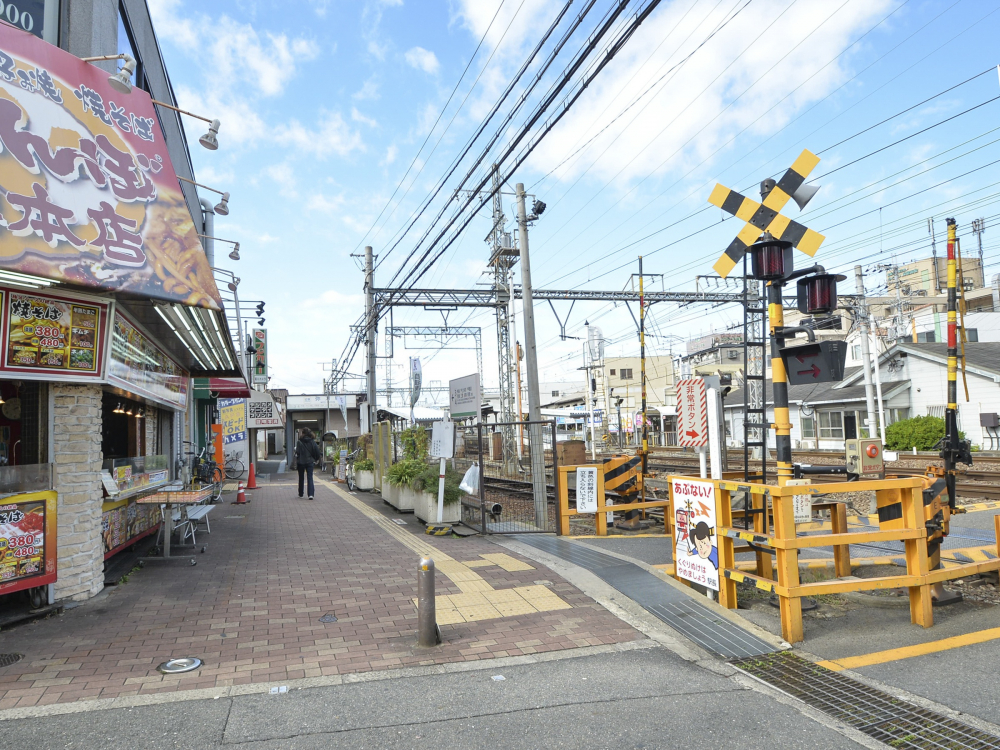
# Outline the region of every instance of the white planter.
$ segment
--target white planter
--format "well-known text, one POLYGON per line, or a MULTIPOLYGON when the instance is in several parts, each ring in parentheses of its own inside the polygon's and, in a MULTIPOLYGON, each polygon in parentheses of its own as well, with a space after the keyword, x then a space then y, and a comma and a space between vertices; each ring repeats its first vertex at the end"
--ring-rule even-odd
POLYGON ((355 484, 358 490, 368 491, 374 488, 374 471, 357 470, 355 474, 355 484))
POLYGON ((413 511, 417 498, 419 493, 411 488, 409 485, 404 485, 397 488, 397 493, 398 503, 395 507, 400 511, 413 511))
POLYGON ((398 488, 390 484, 389 483, 387 477, 383 476, 381 486, 381 493, 383 500, 384 500, 391 505, 395 506, 398 501, 397 498, 398 488))
MULTIPOLYGON (((415 493, 417 497, 414 506, 415 516, 427 523, 437 523, 437 494, 428 492, 415 493)), ((461 502, 443 506, 443 523, 458 523, 461 518, 461 502)))

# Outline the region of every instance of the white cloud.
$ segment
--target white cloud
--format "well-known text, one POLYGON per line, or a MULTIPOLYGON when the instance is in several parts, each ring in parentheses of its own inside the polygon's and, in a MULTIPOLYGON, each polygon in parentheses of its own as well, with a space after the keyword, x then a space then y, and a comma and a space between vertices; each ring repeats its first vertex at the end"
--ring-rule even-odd
POLYGON ((351 95, 353 98, 359 100, 376 100, 380 98, 379 89, 379 85, 374 76, 373 76, 364 82, 361 89, 351 95))
POLYGON ((362 123, 371 127, 378 127, 378 122, 374 119, 368 117, 352 106, 351 115, 352 120, 356 122, 362 123))
POLYGON ((302 300, 301 307, 307 309, 323 308, 334 312, 339 309, 355 311, 364 304, 364 294, 346 294, 341 291, 332 289, 322 293, 317 297, 310 298, 302 300))
POLYGON ((286 125, 279 126, 275 131, 274 138, 277 143, 292 147, 300 152, 322 158, 335 154, 343 157, 356 150, 364 151, 364 145, 359 132, 351 129, 339 113, 328 113, 315 129, 311 129, 293 119, 286 125))
POLYGON ((260 235, 256 237, 256 241, 262 244, 266 244, 278 241, 280 238, 271 235, 265 232, 265 233, 260 235))
POLYGON ((331 214, 339 211, 344 204, 344 200, 343 196, 327 196, 321 193, 315 193, 311 195, 306 204, 308 210, 324 213, 331 214))
POLYGON ((285 197, 294 198, 298 196, 297 187, 297 183, 293 169, 288 163, 282 163, 269 166, 264 169, 262 173, 267 182, 273 183, 277 185, 280 193, 285 197))
POLYGON ((439 61, 434 53, 421 47, 417 46, 407 51, 404 56, 407 63, 412 67, 423 71, 430 74, 436 73, 439 68, 439 61))
POLYGON ((386 153, 384 158, 381 163, 382 166, 386 166, 390 165, 395 162, 396 158, 398 154, 398 147, 393 144, 386 149, 386 153))

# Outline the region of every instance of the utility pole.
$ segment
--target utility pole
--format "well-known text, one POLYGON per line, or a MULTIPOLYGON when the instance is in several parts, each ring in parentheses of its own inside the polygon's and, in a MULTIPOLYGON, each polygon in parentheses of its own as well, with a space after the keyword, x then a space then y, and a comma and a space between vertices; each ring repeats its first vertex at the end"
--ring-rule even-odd
POLYGON ((859 300, 857 313, 861 337, 862 363, 864 378, 867 414, 868 434, 869 438, 873 438, 877 435, 872 374, 872 365, 870 353, 869 338, 868 310, 866 302, 862 265, 855 265, 856 290, 859 300))
POLYGON ((593 354, 590 350, 591 341, 589 321, 585 321, 585 328, 586 332, 583 350, 583 362, 585 374, 585 395, 588 412, 588 418, 591 448, 591 460, 596 462, 596 450, 593 411, 593 403, 592 380, 593 354))
POLYGON ((373 430, 377 419, 376 402, 376 353, 375 344, 376 326, 374 304, 374 267, 372 246, 365 246, 365 286, 367 365, 366 373, 367 377, 367 393, 369 420, 369 431, 373 430))
POLYGON ((982 288, 986 286, 985 279, 985 271, 982 240, 982 235, 985 231, 984 218, 979 218, 972 221, 972 231, 976 236, 978 243, 978 253, 980 265, 980 279, 982 288))
MULTIPOLYGON (((528 395, 529 441, 533 494, 537 527, 546 529, 548 519, 546 479, 544 465, 544 448, 541 421, 539 384, 530 269, 528 235, 524 185, 517 182, 516 187, 521 263, 522 291, 528 395)), ((556 450, 556 435, 553 434, 552 451, 556 450)))
MULTIPOLYGON (((936 249, 934 222, 933 218, 928 218, 928 224, 929 232, 931 236, 931 242, 933 270, 932 276, 934 287, 932 291, 932 295, 936 295, 940 292, 939 283, 939 274, 936 249)), ((897 290, 900 281, 897 267, 897 290)))

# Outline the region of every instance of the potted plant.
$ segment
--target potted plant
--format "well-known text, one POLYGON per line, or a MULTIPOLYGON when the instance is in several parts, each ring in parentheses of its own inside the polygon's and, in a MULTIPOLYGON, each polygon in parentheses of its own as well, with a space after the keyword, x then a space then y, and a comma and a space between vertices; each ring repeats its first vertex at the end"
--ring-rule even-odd
POLYGON ((374 472, 374 463, 371 459, 365 458, 356 461, 354 465, 355 473, 355 482, 357 489, 364 491, 369 491, 373 489, 375 485, 374 481, 375 477, 374 472))
MULTIPOLYGON (((439 476, 439 467, 435 465, 425 465, 424 470, 413 480, 413 487, 417 490, 414 505, 414 514, 426 523, 437 523, 439 476)), ((464 493, 459 486, 462 477, 449 466, 446 470, 444 488, 444 497, 442 523, 458 523, 461 519, 461 499, 464 493)))
POLYGON ((399 511, 413 511, 416 494, 411 487, 412 482, 420 475, 426 465, 422 462, 414 459, 404 459, 391 466, 388 471, 383 484, 383 498, 399 511), (388 493, 384 489, 391 488, 388 493))

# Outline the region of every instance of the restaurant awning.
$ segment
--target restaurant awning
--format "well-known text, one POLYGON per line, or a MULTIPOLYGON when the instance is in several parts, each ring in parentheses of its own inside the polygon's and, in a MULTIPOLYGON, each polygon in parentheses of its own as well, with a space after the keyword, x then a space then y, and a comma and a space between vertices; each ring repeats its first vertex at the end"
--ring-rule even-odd
POLYGON ((215 377, 195 377, 193 381, 193 394, 195 398, 209 398, 214 396, 224 398, 250 398, 251 390, 243 378, 215 377))

